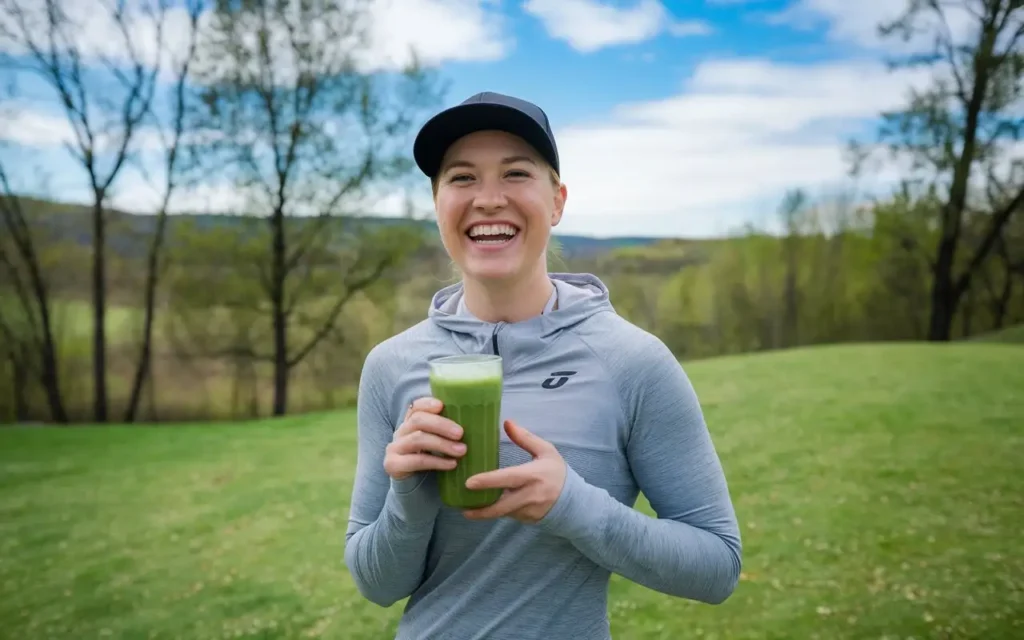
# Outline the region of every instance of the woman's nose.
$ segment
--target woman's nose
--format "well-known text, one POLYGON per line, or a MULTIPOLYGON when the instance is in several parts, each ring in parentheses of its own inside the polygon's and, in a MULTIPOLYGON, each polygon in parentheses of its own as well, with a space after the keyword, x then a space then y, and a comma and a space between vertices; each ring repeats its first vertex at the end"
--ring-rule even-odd
POLYGON ((507 200, 501 184, 493 182, 485 182, 481 186, 474 199, 473 203, 476 208, 484 210, 500 208, 507 205, 507 200))

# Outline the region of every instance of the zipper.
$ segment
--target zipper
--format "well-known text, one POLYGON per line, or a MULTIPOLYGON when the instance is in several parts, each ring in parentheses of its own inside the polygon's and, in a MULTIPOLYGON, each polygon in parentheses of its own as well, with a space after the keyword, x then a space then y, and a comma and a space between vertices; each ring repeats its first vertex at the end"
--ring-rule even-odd
POLYGON ((492 334, 492 349, 494 355, 500 355, 498 344, 497 334, 500 327, 500 325, 496 325, 494 330, 492 334))

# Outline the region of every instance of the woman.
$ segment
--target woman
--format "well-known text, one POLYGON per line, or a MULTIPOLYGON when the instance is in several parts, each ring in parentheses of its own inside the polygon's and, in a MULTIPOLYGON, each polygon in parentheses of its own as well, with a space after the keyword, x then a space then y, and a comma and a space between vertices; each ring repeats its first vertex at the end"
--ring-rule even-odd
POLYGON ((409 596, 398 630, 398 639, 610 639, 606 589, 612 572, 660 592, 708 603, 722 603, 735 589, 742 564, 739 530, 723 472, 691 384, 674 356, 658 339, 615 314, 605 285, 593 275, 547 273, 545 248, 562 215, 568 192, 560 180, 558 151, 545 113, 535 105, 500 94, 482 93, 434 117, 419 132, 413 150, 418 165, 431 180, 441 241, 462 275, 461 282, 437 291, 424 321, 374 347, 365 361, 358 397, 358 457, 344 559, 361 594, 383 607, 409 596), (433 473, 456 462, 429 452, 461 456, 460 427, 439 415, 440 403, 429 397, 428 359, 460 353, 500 353, 505 379, 501 469, 469 478, 469 489, 503 488, 502 499, 489 507, 461 512, 440 504, 433 473), (641 490, 657 514, 655 519, 631 508, 641 490), (563 380, 545 383, 556 371, 563 380))

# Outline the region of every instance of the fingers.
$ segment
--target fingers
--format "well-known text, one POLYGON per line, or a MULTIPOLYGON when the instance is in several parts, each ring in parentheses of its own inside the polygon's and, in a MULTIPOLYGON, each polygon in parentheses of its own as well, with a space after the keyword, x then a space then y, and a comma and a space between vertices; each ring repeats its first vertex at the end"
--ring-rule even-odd
POLYGON ((418 431, 422 431, 434 434, 438 436, 452 440, 460 440, 463 432, 461 426, 449 419, 442 416, 417 409, 411 412, 395 432, 396 440, 418 431))
POLYGON ((466 445, 461 442, 442 437, 426 431, 414 431, 396 440, 389 445, 389 451, 399 455, 405 455, 423 452, 434 452, 456 457, 460 457, 466 453, 466 445))
POLYGON ((494 503, 486 507, 464 510, 463 513, 467 518, 480 520, 485 519, 499 518, 515 512, 526 506, 529 502, 528 492, 524 491, 507 491, 494 503))
POLYGON ((525 464, 507 467, 474 475, 467 479, 466 484, 467 489, 476 490, 493 488, 514 489, 524 486, 537 476, 536 466, 531 462, 525 464))
POLYGON ((519 425, 512 420, 506 420, 504 424, 506 432, 511 440, 520 447, 535 457, 539 457, 553 453, 557 455, 557 449, 549 442, 535 435, 519 425))
POLYGON ((435 398, 427 396, 418 398, 411 403, 407 410, 403 421, 408 419, 413 412, 420 411, 438 413, 442 409, 443 405, 440 401, 435 398))
POLYGON ((461 442, 462 428, 454 422, 438 414, 443 406, 436 398, 422 397, 413 402, 407 410, 405 418, 394 434, 386 449, 384 461, 384 469, 392 478, 401 479, 418 472, 432 470, 450 470, 455 468, 458 458, 465 454, 466 446, 461 442))
POLYGON ((427 453, 414 453, 403 455, 388 455, 384 461, 384 467, 389 476, 397 479, 401 479, 417 472, 430 470, 443 471, 454 469, 458 459, 441 457, 427 453))

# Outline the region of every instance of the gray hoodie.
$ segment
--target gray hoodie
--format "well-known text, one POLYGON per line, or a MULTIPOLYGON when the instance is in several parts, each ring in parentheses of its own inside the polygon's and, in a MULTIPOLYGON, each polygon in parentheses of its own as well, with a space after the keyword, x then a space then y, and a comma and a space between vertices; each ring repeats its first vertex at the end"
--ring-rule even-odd
MULTIPOLYGON (((409 597, 396 637, 402 640, 576 638, 602 640, 610 638, 606 596, 612 572, 659 592, 709 603, 721 603, 734 591, 741 569, 741 543, 736 517, 720 462, 708 433, 694 389, 675 357, 658 338, 616 315, 604 284, 592 274, 549 274, 557 290, 557 309, 518 323, 487 323, 459 311, 461 283, 436 292, 426 320, 376 346, 366 358, 358 395, 358 456, 345 549, 345 562, 361 594, 383 607, 409 597), (557 447, 569 467, 561 495, 543 520, 532 526, 510 519, 471 521, 439 502, 432 472, 393 482, 381 466, 385 450, 411 401, 429 394, 427 360, 456 353, 497 353, 502 355, 505 379, 501 413, 557 447), (657 514, 655 519, 632 508, 641 490, 657 514)), ((532 458, 501 432, 501 467, 526 463, 532 458)))

